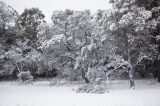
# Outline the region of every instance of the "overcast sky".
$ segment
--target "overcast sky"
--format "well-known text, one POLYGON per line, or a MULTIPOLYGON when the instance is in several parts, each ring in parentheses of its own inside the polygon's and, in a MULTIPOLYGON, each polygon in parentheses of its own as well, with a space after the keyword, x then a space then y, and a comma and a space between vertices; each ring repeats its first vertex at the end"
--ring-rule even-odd
POLYGON ((56 10, 63 10, 68 9, 79 10, 90 9, 92 13, 93 12, 94 12, 98 9, 107 9, 111 8, 111 5, 109 4, 109 0, 4 0, 6 3, 10 5, 19 12, 20 15, 23 11, 25 7, 26 8, 36 7, 40 8, 45 15, 46 17, 46 21, 51 22, 51 16, 53 11, 56 10))

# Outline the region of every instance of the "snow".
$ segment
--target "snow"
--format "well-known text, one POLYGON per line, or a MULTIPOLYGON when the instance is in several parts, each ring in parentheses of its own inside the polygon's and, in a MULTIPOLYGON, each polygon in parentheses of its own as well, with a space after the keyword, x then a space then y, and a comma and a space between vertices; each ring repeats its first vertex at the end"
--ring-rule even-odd
POLYGON ((1 82, 0 85, 0 106, 160 106, 160 88, 159 90, 160 85, 154 80, 136 80, 136 84, 137 88, 133 90, 128 89, 129 85, 127 80, 120 80, 116 81, 111 82, 111 89, 109 93, 99 94, 81 93, 77 93, 72 89, 76 87, 75 85, 65 86, 66 85, 60 86, 48 86, 49 82, 46 81, 38 83, 31 85, 32 84, 26 85, 19 85, 12 82, 1 82))
POLYGON ((57 35, 51 36, 53 37, 49 40, 45 40, 42 44, 42 47, 39 48, 49 48, 50 46, 55 44, 56 42, 60 42, 64 37, 64 35, 62 33, 61 35, 57 35))

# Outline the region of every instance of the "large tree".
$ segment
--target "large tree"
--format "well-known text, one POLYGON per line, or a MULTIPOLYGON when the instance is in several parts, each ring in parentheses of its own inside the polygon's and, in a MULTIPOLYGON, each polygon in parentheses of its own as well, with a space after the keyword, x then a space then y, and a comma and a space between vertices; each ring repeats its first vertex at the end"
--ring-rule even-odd
POLYGON ((123 57, 127 62, 128 60, 128 70, 131 88, 133 87, 134 89, 134 67, 144 58, 151 58, 151 52, 152 50, 147 49, 149 48, 153 48, 151 44, 150 46, 150 40, 148 39, 151 39, 149 31, 149 28, 153 26, 154 29, 155 25, 153 21, 148 21, 151 16, 152 16, 152 12, 148 11, 144 8, 142 7, 138 7, 135 5, 135 1, 125 0, 120 0, 118 1, 114 0, 109 1, 113 4, 113 9, 109 16, 104 23, 106 26, 109 32, 111 32, 117 42, 118 47, 117 49, 117 53, 123 56, 123 57))
POLYGON ((36 47, 37 43, 36 45, 37 38, 38 28, 40 24, 45 22, 44 19, 45 17, 43 13, 37 8, 31 8, 29 9, 25 9, 24 11, 20 16, 17 22, 17 25, 20 29, 21 31, 22 29, 24 38, 30 39, 29 40, 29 45, 32 45, 35 49, 36 47))
POLYGON ((150 40, 151 44, 152 44, 157 46, 155 50, 156 54, 156 58, 155 56, 154 61, 155 59, 154 63, 156 67, 155 77, 158 77, 158 82, 160 82, 160 64, 159 66, 160 62, 159 58, 160 48, 160 42, 159 38, 160 30, 159 31, 160 27, 160 1, 158 0, 134 0, 136 1, 135 4, 136 5, 139 7, 143 7, 149 11, 153 12, 152 13, 152 15, 149 20, 151 20, 155 23, 156 27, 152 28, 149 29, 149 30, 151 37, 151 42, 150 40))
MULTIPOLYGON (((62 72, 66 74, 69 76, 74 78, 71 79, 76 79, 81 75, 79 74, 83 73, 83 76, 80 77, 83 77, 85 80, 84 74, 85 74, 88 67, 86 65, 82 70, 82 67, 78 69, 74 68, 75 62, 82 56, 81 53, 83 47, 91 43, 92 28, 90 11, 86 10, 87 11, 78 11, 67 10, 63 11, 54 11, 52 17, 53 25, 48 29, 52 31, 47 31, 48 28, 46 27, 46 31, 50 33, 48 37, 44 36, 40 37, 43 39, 42 42, 42 50, 45 54, 47 57, 52 55, 52 62, 54 62, 56 66, 57 66, 62 69, 59 70, 65 70, 62 72), (54 40, 56 39, 61 39, 59 40, 54 40), (44 49, 44 48, 48 48, 49 49, 44 49), (46 45, 47 43, 48 47, 46 45), (81 71, 84 70, 86 71, 81 71)), ((43 34, 46 35, 47 33, 43 34)))

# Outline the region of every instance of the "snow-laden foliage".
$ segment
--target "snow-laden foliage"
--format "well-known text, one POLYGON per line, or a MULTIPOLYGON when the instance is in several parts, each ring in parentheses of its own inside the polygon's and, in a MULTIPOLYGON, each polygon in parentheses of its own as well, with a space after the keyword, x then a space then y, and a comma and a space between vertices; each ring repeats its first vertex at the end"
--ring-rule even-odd
POLYGON ((118 71, 119 74, 120 73, 124 73, 124 72, 129 70, 127 68, 131 66, 129 66, 130 64, 121 57, 119 56, 116 56, 112 57, 107 58, 107 60, 105 61, 109 62, 105 65, 100 65, 94 66, 88 69, 88 71, 86 75, 88 79, 92 82, 95 82, 100 83, 101 81, 105 81, 107 80, 107 76, 108 77, 112 74, 118 71), (125 71, 120 72, 119 71, 121 71, 117 69, 121 69, 125 71))
POLYGON ((60 43, 60 41, 64 39, 64 35, 63 34, 61 35, 53 35, 51 39, 47 40, 45 40, 42 44, 40 48, 45 48, 43 49, 47 48, 50 48, 56 44, 56 43, 60 43))
POLYGON ((70 10, 68 9, 64 11, 53 11, 51 24, 46 23, 44 19, 44 15, 40 9, 36 8, 25 9, 23 13, 17 18, 17 13, 14 9, 3 2, 0 2, 0 48, 0 75, 16 76, 19 72, 30 71, 34 78, 39 77, 52 77, 57 75, 62 78, 64 77, 73 80, 83 80, 90 85, 83 88, 84 89, 89 89, 86 92, 98 92, 103 91, 98 84, 105 85, 104 81, 108 83, 110 77, 121 77, 121 74, 128 72, 128 74, 130 81, 131 87, 134 87, 134 72, 142 73, 136 69, 139 66, 147 67, 144 61, 149 61, 149 64, 159 70, 159 46, 160 38, 159 34, 160 22, 160 12, 159 3, 156 1, 142 0, 144 1, 136 0, 110 0, 113 6, 113 8, 109 10, 99 10, 95 13, 91 14, 90 10, 78 11, 70 10))
POLYGON ((15 11, 17 10, 15 10, 10 6, 5 3, 6 2, 0 1, 0 28, 1 30, 0 31, 7 29, 12 26, 14 26, 16 21, 18 17, 18 13, 15 11))
POLYGON ((22 50, 19 48, 12 47, 10 51, 9 51, 4 54, 6 58, 9 58, 14 61, 19 62, 23 61, 22 54, 22 50))
POLYGON ((121 17, 120 22, 119 20, 119 25, 123 27, 126 27, 132 25, 133 28, 134 26, 134 30, 137 31, 135 32, 142 31, 145 29, 147 22, 146 24, 146 20, 150 18, 152 15, 151 11, 148 11, 144 8, 135 8, 134 11, 129 12, 121 17))

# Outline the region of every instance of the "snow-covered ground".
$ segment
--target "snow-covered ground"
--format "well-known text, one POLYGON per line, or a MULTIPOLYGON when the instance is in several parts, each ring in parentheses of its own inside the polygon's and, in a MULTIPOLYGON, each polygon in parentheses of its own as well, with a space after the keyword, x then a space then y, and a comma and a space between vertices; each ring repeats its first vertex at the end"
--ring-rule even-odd
POLYGON ((99 94, 81 93, 77 93, 72 89, 75 88, 75 85, 65 86, 66 85, 60 86, 48 86, 49 83, 46 81, 36 82, 35 84, 31 85, 21 85, 15 84, 18 82, 1 82, 0 85, 0 106, 160 106, 160 84, 153 80, 136 80, 136 88, 137 89, 133 90, 128 89, 129 87, 128 81, 124 80, 121 80, 117 81, 113 81, 111 84, 111 89, 109 93, 99 94))

